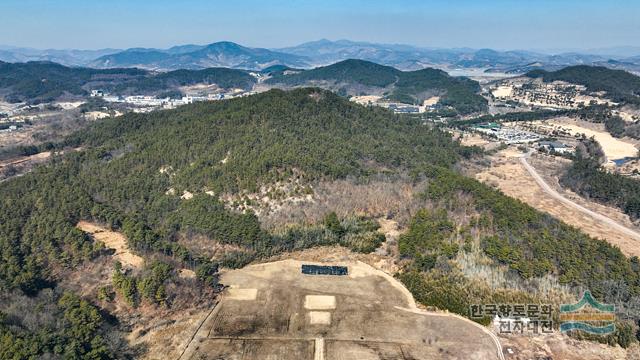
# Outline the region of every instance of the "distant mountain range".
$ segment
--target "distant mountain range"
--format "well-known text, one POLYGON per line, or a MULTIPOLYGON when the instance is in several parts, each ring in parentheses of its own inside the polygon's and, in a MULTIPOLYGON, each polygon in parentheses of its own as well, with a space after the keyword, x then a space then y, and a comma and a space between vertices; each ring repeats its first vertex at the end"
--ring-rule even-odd
POLYGON ((48 49, 44 50, 14 47, 0 46, 0 61, 9 62, 48 61, 70 66, 83 66, 96 59, 102 56, 115 53, 122 51, 121 49, 79 50, 70 49, 64 50, 48 49))
POLYGON ((200 69, 212 67, 223 67, 259 70, 270 66, 279 64, 296 67, 306 67, 310 65, 310 60, 300 56, 266 49, 245 47, 232 42, 218 42, 206 46, 190 45, 173 47, 167 50, 149 49, 130 49, 120 52, 99 57, 86 65, 98 68, 123 67, 137 67, 162 70, 187 69, 200 69))
POLYGON ((225 67, 241 69, 260 70, 276 65, 282 65, 294 68, 311 68, 330 64, 348 59, 358 59, 370 61, 404 70, 414 70, 432 67, 444 69, 461 68, 482 68, 492 72, 523 73, 536 69, 553 70, 575 65, 591 65, 640 72, 640 48, 626 47, 562 53, 553 55, 529 51, 498 51, 490 49, 475 49, 465 48, 443 49, 415 47, 410 45, 382 44, 344 40, 332 41, 325 39, 304 43, 297 46, 277 49, 251 48, 231 42, 218 42, 207 45, 181 45, 166 49, 145 48, 88 50, 40 50, 10 47, 0 47, 0 62, 50 61, 69 66, 81 66, 97 68, 136 67, 152 70, 199 69, 214 67, 225 67))

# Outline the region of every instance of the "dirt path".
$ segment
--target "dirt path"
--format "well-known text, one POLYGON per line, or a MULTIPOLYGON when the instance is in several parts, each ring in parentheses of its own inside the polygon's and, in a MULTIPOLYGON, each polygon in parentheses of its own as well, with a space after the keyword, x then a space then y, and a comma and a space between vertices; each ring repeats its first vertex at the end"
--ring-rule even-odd
POLYGON ((640 241, 640 233, 639 233, 620 224, 610 218, 586 208, 566 198, 550 187, 531 165, 527 161, 528 154, 520 158, 520 161, 539 186, 549 195, 558 200, 570 206, 579 211, 607 224, 609 226, 629 236, 637 241, 640 241))
MULTIPOLYGON (((640 256, 640 248, 638 238, 627 233, 631 228, 620 220, 626 217, 621 211, 585 200, 571 199, 552 187, 547 181, 542 181, 548 188, 539 184, 538 180, 530 173, 526 165, 521 160, 523 153, 505 150, 497 154, 491 160, 491 166, 475 174, 476 179, 500 189, 504 194, 522 201, 540 211, 547 213, 595 238, 603 239, 620 248, 626 256, 640 256), (592 212, 610 220, 610 221, 602 221, 598 216, 591 216, 592 212), (612 226, 611 221, 619 225, 612 226), (582 211, 581 208, 589 210, 588 212, 582 211), (551 187, 551 193, 547 189, 551 187), (627 229, 623 230, 619 227, 627 229)), ((536 169, 535 174, 540 175, 536 169)))
POLYGON ((92 235, 95 239, 104 243, 106 247, 115 250, 114 259, 118 260, 123 266, 138 269, 142 268, 144 265, 144 258, 132 253, 128 246, 125 236, 120 233, 106 229, 96 224, 85 221, 81 221, 75 226, 83 231, 92 235))
POLYGON ((50 157, 51 156, 51 152, 47 151, 48 152, 43 152, 29 156, 19 157, 21 158, 15 158, 4 161, 0 161, 0 168, 2 168, 11 165, 15 165, 23 163, 29 161, 33 161, 44 160, 50 157))

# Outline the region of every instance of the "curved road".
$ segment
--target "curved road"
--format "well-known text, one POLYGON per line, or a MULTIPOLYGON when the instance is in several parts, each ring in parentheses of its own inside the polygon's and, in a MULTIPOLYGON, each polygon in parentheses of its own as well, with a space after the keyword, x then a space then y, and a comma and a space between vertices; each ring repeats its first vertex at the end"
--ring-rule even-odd
POLYGON ((640 241, 640 233, 625 226, 617 222, 610 218, 586 208, 566 198, 548 185, 532 166, 527 161, 528 156, 529 158, 530 152, 519 158, 521 163, 542 189, 544 191, 551 196, 559 201, 576 209, 583 213, 603 222, 622 233, 640 241))

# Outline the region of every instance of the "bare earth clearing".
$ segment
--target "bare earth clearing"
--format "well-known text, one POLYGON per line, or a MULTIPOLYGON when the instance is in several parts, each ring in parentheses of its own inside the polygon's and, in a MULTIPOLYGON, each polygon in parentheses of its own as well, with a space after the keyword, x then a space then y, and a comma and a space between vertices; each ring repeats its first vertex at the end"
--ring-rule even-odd
POLYGON ((81 230, 90 234, 97 240, 103 242, 107 248, 113 249, 115 250, 114 259, 119 261, 124 267, 128 267, 138 269, 142 268, 144 264, 144 258, 132 253, 128 246, 125 236, 120 233, 106 229, 96 224, 85 221, 80 221, 76 226, 81 230))
POLYGON ((43 152, 29 156, 26 156, 12 159, 4 161, 0 161, 0 169, 7 166, 20 164, 25 162, 34 161, 46 160, 47 159, 51 156, 51 152, 47 151, 48 152, 43 152))
POLYGON ((604 128, 596 128, 596 126, 603 127, 601 124, 592 124, 586 125, 582 122, 567 120, 562 121, 549 121, 550 125, 559 129, 563 129, 574 135, 584 134, 588 137, 594 137, 596 141, 600 144, 608 160, 610 161, 627 157, 636 157, 638 150, 632 143, 612 137, 604 128))
POLYGON ((331 264, 349 266, 349 276, 331 276, 303 275, 300 270, 303 261, 286 260, 278 262, 254 265, 224 273, 220 281, 232 289, 256 289, 256 300, 239 299, 227 290, 212 313, 208 316, 181 358, 186 359, 382 359, 500 359, 497 338, 485 328, 466 319, 445 313, 426 312, 417 308, 410 293, 392 277, 363 263, 355 262, 331 264))

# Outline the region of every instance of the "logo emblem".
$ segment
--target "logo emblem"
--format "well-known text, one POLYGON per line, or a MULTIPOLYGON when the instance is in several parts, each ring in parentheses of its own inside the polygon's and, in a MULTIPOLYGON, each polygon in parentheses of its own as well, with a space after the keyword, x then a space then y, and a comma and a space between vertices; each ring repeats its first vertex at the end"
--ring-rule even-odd
POLYGON ((574 330, 581 330, 588 333, 600 335, 612 334, 615 330, 615 306, 611 304, 602 304, 595 299, 589 291, 585 291, 580 301, 575 304, 562 304, 560 307, 560 319, 561 323, 560 328, 560 332, 566 332, 574 330))

